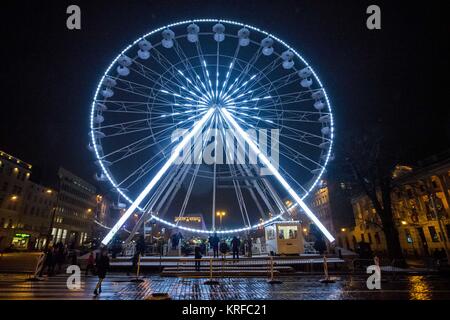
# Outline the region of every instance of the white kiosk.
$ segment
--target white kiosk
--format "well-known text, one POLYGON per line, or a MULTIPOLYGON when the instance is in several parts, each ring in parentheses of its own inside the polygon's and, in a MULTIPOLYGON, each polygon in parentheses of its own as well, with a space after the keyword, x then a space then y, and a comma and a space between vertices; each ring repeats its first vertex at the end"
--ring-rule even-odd
POLYGON ((270 254, 272 252, 277 255, 298 255, 304 253, 304 241, 301 230, 301 224, 297 221, 278 221, 265 226, 265 236, 267 252, 270 254))

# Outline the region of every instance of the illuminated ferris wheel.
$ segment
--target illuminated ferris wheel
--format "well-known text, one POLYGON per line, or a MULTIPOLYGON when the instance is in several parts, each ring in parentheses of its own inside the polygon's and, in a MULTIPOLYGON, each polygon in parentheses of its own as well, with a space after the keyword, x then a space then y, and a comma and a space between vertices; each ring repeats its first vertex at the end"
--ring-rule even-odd
POLYGON ((93 100, 90 121, 91 128, 89 149, 94 153, 99 170, 95 177, 100 181, 108 182, 126 204, 125 212, 103 241, 106 245, 132 215, 137 214, 138 218, 134 232, 147 221, 152 220, 174 227, 200 233, 233 233, 253 229, 278 219, 286 219, 292 207, 296 207, 315 223, 330 241, 334 239, 303 201, 320 180, 331 155, 333 136, 333 118, 330 104, 326 91, 314 70, 297 51, 275 36, 252 26, 228 20, 200 19, 174 23, 155 30, 141 37, 127 47, 113 60, 100 80, 93 100), (203 205, 202 214, 207 217, 205 229, 189 228, 174 221, 199 208, 199 204, 203 205), (216 215, 218 209, 225 209, 234 225, 228 228, 218 225, 216 215), (294 205, 287 207, 286 200, 294 205))

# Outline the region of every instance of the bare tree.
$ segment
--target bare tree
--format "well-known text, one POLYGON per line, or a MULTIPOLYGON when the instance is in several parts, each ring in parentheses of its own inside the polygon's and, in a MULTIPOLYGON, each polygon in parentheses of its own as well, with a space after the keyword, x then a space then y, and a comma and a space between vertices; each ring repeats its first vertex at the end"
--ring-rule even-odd
POLYGON ((397 164, 398 164, 397 149, 391 147, 387 141, 383 138, 383 134, 378 129, 370 132, 366 132, 348 139, 343 151, 344 151, 345 162, 352 172, 352 179, 354 183, 356 191, 364 193, 370 200, 378 216, 381 223, 374 221, 369 222, 379 227, 384 233, 386 240, 388 254, 391 259, 399 259, 403 260, 403 256, 398 233, 392 207, 391 193, 393 186, 393 174, 397 164))

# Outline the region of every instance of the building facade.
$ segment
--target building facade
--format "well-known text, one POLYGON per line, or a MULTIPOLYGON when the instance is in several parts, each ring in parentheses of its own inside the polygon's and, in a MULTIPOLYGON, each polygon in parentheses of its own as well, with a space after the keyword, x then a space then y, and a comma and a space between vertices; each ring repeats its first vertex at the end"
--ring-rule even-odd
POLYGON ((56 211, 52 229, 52 242, 56 243, 60 242, 76 246, 80 246, 91 240, 95 230, 94 223, 96 217, 96 213, 98 202, 96 188, 92 185, 64 168, 60 168, 58 172, 59 182, 59 193, 57 198, 56 211))
MULTIPOLYGON (((320 183, 318 187, 309 198, 308 205, 313 212, 332 235, 336 235, 338 231, 344 226, 352 225, 352 220, 348 218, 352 216, 352 208, 348 191, 349 185, 340 181, 335 181, 332 179, 323 179, 320 183)), ((301 220, 300 215, 296 218, 301 220)))
POLYGON ((56 202, 57 191, 38 184, 30 180, 32 172, 32 165, 0 150, 0 249, 11 248, 20 250, 35 249, 40 249, 45 246, 46 236, 48 232, 53 209, 56 202))
MULTIPOLYGON (((393 179, 394 185, 391 193, 392 207, 400 242, 403 252, 406 257, 414 256, 415 257, 432 255, 437 250, 445 249, 450 247, 450 210, 449 206, 450 200, 450 157, 446 156, 442 159, 435 159, 416 168, 397 166, 393 179)), ((369 243, 373 251, 386 252, 386 241, 383 233, 381 221, 367 196, 361 195, 352 198, 352 203, 354 215, 354 227, 342 228, 339 233, 339 238, 343 247, 354 250, 358 242, 364 242, 369 243)))

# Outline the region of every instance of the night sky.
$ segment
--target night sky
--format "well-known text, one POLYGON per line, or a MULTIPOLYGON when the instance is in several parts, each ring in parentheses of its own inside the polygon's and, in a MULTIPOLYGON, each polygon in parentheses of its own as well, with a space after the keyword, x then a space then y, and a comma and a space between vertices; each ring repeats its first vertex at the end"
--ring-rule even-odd
POLYGON ((441 77, 448 78, 448 50, 449 28, 441 1, 429 1, 426 6, 407 1, 282 1, 99 1, 61 1, 6 1, 2 3, 0 29, 2 45, 0 75, 2 84, 0 128, 0 149, 35 165, 38 175, 45 184, 53 184, 58 166, 63 166, 91 182, 95 169, 92 156, 86 147, 88 143, 88 122, 91 100, 98 81, 111 60, 127 45, 141 35, 165 24, 191 18, 224 18, 245 22, 262 28, 280 37, 302 53, 319 74, 331 98, 336 118, 337 145, 344 135, 382 122, 394 132, 400 148, 405 150, 405 161, 411 163, 450 147, 450 110, 446 96, 448 80, 441 77), (382 30, 370 31, 366 28, 366 7, 373 3, 381 5, 382 14, 382 30), (66 7, 71 4, 78 4, 82 11, 82 31, 70 31, 66 29, 66 7))

